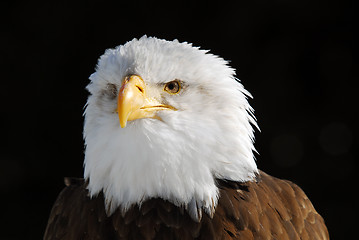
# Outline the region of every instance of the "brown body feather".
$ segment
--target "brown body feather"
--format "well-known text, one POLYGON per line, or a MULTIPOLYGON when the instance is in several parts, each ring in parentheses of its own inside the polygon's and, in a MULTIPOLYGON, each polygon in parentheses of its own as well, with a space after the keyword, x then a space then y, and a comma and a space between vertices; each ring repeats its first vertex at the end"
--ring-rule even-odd
POLYGON ((60 194, 52 209, 46 230, 44 240, 55 240, 59 239, 74 240, 88 240, 96 239, 107 240, 126 239, 130 240, 170 239, 183 240, 190 239, 217 240, 246 239, 329 239, 328 231, 321 216, 315 210, 305 193, 296 185, 289 181, 281 180, 260 172, 261 181, 256 182, 238 183, 218 180, 218 186, 220 190, 220 198, 212 219, 205 213, 199 223, 193 221, 186 211, 162 199, 152 199, 143 203, 141 207, 135 206, 125 213, 118 210, 108 218, 104 206, 104 199, 102 194, 95 198, 89 198, 85 183, 80 180, 67 180, 66 187, 60 194))

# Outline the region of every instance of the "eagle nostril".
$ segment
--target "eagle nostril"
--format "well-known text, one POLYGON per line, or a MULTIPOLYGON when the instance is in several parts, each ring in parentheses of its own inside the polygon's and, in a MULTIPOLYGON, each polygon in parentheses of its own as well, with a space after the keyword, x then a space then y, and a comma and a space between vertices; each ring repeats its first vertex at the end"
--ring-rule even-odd
POLYGON ((137 89, 142 93, 143 93, 143 90, 140 86, 136 85, 137 89))

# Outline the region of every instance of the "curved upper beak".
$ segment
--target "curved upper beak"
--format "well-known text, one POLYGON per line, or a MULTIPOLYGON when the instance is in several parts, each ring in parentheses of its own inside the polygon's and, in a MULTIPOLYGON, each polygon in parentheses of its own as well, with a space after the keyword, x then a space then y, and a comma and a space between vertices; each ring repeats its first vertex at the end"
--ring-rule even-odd
POLYGON ((171 106, 161 104, 157 99, 151 98, 147 96, 146 86, 143 80, 140 76, 136 75, 128 75, 124 80, 119 92, 118 99, 117 110, 121 127, 123 128, 126 127, 128 121, 144 118, 153 118, 160 119, 156 114, 157 111, 166 109, 177 110, 171 106))

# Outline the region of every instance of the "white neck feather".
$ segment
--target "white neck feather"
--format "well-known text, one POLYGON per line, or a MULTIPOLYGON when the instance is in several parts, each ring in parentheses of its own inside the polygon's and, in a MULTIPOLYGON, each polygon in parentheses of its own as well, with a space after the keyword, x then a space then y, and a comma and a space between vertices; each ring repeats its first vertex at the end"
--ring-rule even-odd
MULTIPOLYGON (((194 201, 199 208, 203 207, 210 215, 216 205, 218 197, 218 190, 215 182, 215 178, 227 179, 237 181, 249 181, 253 179, 257 170, 252 151, 254 147, 249 136, 245 134, 248 130, 248 120, 244 119, 244 125, 230 126, 225 129, 202 129, 203 122, 198 122, 190 132, 185 129, 174 129, 169 125, 157 120, 147 119, 131 122, 124 130, 119 127, 118 119, 98 119, 104 122, 93 127, 91 121, 85 125, 86 152, 85 163, 85 178, 89 180, 88 189, 93 197, 103 190, 108 210, 110 214, 119 206, 124 210, 128 209, 132 204, 140 204, 147 199, 159 197, 170 201, 176 205, 186 207, 194 201)), ((196 214, 193 208, 191 214, 196 214)), ((207 118, 208 122, 213 121, 207 118)))

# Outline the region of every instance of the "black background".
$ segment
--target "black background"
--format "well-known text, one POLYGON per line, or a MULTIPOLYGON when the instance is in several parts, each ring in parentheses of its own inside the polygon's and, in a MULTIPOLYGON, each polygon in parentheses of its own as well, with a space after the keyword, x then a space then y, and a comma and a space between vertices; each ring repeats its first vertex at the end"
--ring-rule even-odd
POLYGON ((41 239, 51 207, 63 185, 63 176, 81 177, 83 172, 82 112, 87 96, 85 88, 99 56, 103 54, 105 49, 114 47, 145 34, 171 40, 188 41, 228 60, 237 71, 237 76, 254 97, 250 102, 254 109, 261 131, 256 133, 257 163, 259 168, 272 175, 293 181, 303 188, 327 223, 332 239, 346 239, 354 229, 354 212, 356 195, 355 161, 358 156, 355 149, 358 144, 356 123, 358 110, 355 94, 358 87, 352 82, 352 4, 322 1, 263 1, 236 1, 235 5, 224 1, 192 2, 159 2, 119 1, 115 4, 101 1, 62 1, 1 3, 1 129, 2 135, 0 181, 2 205, 0 239, 41 239))

